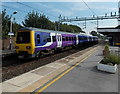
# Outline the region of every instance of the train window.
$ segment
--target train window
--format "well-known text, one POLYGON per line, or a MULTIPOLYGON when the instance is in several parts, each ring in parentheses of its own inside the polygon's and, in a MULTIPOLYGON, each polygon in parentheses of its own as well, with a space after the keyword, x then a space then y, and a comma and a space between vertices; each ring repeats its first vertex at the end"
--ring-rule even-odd
POLYGON ((43 42, 46 42, 46 39, 44 39, 43 42))
POLYGON ((51 42, 51 38, 49 38, 51 37, 47 38, 47 42, 51 42))
POLYGON ((71 41, 71 37, 69 37, 69 41, 71 41))
POLYGON ((59 37, 60 39, 61 42, 61 37, 59 37))
POLYGON ((56 36, 52 36, 53 42, 56 42, 56 36))
POLYGON ((37 43, 40 44, 40 36, 41 35, 37 34, 37 43))
POLYGON ((81 40, 84 40, 84 37, 80 37, 81 40))
POLYGON ((63 41, 65 41, 65 37, 63 35, 62 40, 63 41))
POLYGON ((68 37, 66 37, 66 41, 68 41, 68 37))
POLYGON ((83 37, 83 40, 85 40, 85 37, 83 37))
POLYGON ((59 41, 59 36, 57 36, 57 41, 59 41))
POLYGON ((72 38, 72 42, 74 40, 73 36, 72 38))
POLYGON ((92 39, 93 38, 89 37, 89 40, 92 41, 92 39))
POLYGON ((76 41, 76 37, 74 37, 74 41, 76 41))
POLYGON ((77 38, 80 40, 83 40, 83 37, 81 36, 77 38))

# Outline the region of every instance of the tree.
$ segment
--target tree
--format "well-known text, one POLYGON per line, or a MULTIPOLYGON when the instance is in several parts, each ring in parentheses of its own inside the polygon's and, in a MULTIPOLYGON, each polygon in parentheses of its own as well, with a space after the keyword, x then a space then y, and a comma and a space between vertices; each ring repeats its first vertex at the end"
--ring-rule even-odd
POLYGON ((10 33, 10 21, 11 17, 10 16, 6 14, 6 10, 5 8, 2 12, 2 36, 4 39, 7 35, 9 31, 10 33))
POLYGON ((29 12, 25 18, 24 22, 23 20, 22 23, 25 27, 32 27, 45 29, 51 28, 50 29, 54 27, 50 26, 52 23, 44 14, 39 14, 38 12, 32 11, 33 12, 29 12))
POLYGON ((86 32, 82 31, 82 29, 76 25, 68 25, 73 28, 73 33, 81 33, 79 32, 84 33, 86 32))
POLYGON ((98 36, 97 32, 95 31, 91 31, 90 34, 94 36, 98 36))
POLYGON ((39 15, 36 11, 36 14, 33 10, 32 12, 29 12, 25 18, 24 22, 23 20, 22 23, 25 27, 38 27, 39 23, 38 21, 39 19, 39 15))
POLYGON ((54 22, 50 21, 48 17, 47 18, 44 14, 40 14, 37 12, 34 11, 30 12, 26 15, 25 20, 21 23, 26 27, 32 27, 45 29, 54 30, 58 30, 58 27, 60 31, 68 32, 75 33, 81 33, 79 32, 85 33, 85 32, 81 30, 81 28, 75 25, 71 25, 63 24, 58 22, 54 22))
POLYGON ((19 29, 23 27, 19 24, 15 22, 14 21, 13 26, 12 32, 14 33, 14 38, 16 34, 19 29))
POLYGON ((105 39, 105 36, 103 36, 95 31, 91 31, 90 33, 91 35, 96 36, 101 39, 105 39))

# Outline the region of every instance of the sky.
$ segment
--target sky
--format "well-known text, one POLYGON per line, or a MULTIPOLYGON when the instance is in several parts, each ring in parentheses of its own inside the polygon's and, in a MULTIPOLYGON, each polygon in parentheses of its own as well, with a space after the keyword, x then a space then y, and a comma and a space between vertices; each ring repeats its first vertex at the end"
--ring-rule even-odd
MULTIPOLYGON (((7 14, 11 15, 14 11, 17 11, 17 14, 14 14, 13 17, 15 17, 17 23, 22 24, 22 20, 23 22, 27 14, 33 10, 38 11, 36 12, 44 14, 43 13, 53 22, 58 21, 58 17, 61 13, 62 17, 71 18, 80 17, 78 18, 85 17, 92 17, 94 15, 100 16, 104 16, 106 12, 110 17, 110 13, 113 12, 113 15, 116 11, 118 15, 118 1, 120 0, 103 0, 105 1, 99 0, 71 0, 64 0, 64 2, 59 0, 44 0, 44 3, 43 0, 30 0, 26 1, 20 0, 4 0, 0 5, 1 10, 2 10, 6 9, 7 13, 7 14), (88 8, 87 6, 88 4, 88 8), (31 7, 28 7, 29 6, 31 7)), ((96 32, 96 21, 87 21, 86 25, 86 29, 84 25, 85 23, 85 21, 73 21, 75 22, 70 22, 67 24, 73 24, 78 26, 82 28, 82 30, 87 32, 88 33, 95 29, 96 32)), ((110 20, 110 19, 108 20, 100 20, 99 23, 99 27, 116 27, 118 25, 118 21, 115 19, 110 20)))

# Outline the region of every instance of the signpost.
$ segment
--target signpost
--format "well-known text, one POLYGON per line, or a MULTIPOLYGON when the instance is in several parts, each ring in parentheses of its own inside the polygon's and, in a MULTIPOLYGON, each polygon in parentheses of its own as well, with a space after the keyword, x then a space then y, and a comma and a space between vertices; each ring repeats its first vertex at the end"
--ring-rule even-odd
POLYGON ((8 34, 10 37, 10 42, 9 49, 12 49, 12 36, 15 34, 13 32, 9 32, 8 34))

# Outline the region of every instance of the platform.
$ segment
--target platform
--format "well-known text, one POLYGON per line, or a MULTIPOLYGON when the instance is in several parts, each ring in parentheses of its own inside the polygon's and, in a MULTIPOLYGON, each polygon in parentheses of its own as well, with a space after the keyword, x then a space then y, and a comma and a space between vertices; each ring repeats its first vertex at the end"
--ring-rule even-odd
POLYGON ((15 49, 11 49, 13 50, 0 50, 0 57, 4 57, 14 55, 16 54, 15 49))
POLYGON ((68 73, 61 77, 56 81, 53 80, 47 84, 52 83, 52 84, 48 86, 46 85, 45 85, 42 87, 41 87, 34 91, 35 92, 118 92, 118 72, 115 74, 111 74, 106 72, 98 71, 96 67, 97 66, 97 62, 101 60, 102 58, 102 56, 101 49, 100 49, 92 55, 81 63, 80 63, 76 66, 68 73))
POLYGON ((115 74, 111 74, 99 71, 96 68, 97 62, 102 59, 102 53, 101 53, 103 48, 99 46, 81 55, 80 51, 76 53, 61 59, 46 65, 19 76, 3 82, 2 85, 2 92, 32 92, 34 93, 39 91, 40 92, 91 92, 118 92, 118 72, 115 74))

